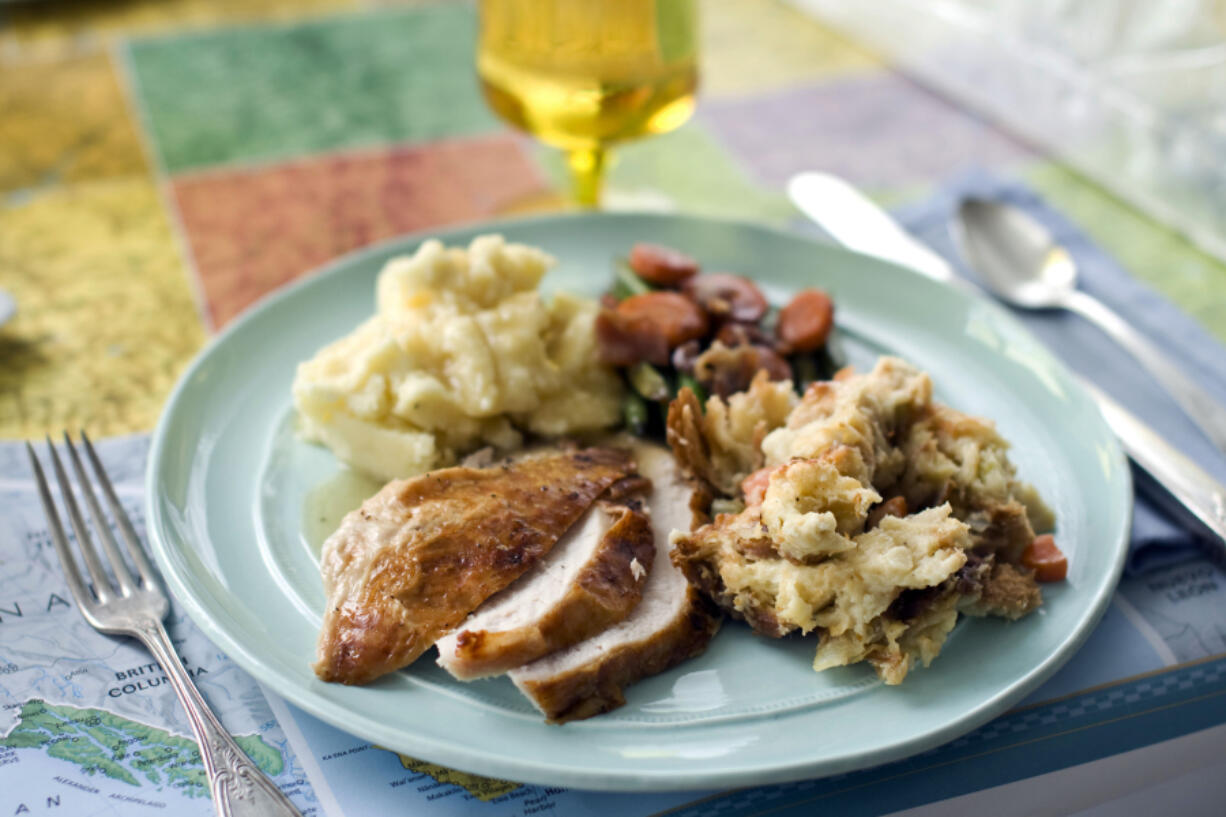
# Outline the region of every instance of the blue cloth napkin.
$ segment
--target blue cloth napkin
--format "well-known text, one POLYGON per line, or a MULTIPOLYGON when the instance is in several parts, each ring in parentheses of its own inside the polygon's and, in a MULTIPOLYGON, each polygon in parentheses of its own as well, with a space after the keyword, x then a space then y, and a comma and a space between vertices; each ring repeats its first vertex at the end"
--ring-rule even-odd
MULTIPOLYGON (((1075 259, 1079 272, 1079 287, 1104 302, 1186 368, 1186 373, 1201 383, 1216 400, 1226 407, 1226 349, 1186 314, 1131 276, 1117 261, 1098 247, 1077 227, 1025 186, 981 171, 972 171, 951 181, 926 200, 898 209, 894 214, 907 229, 952 263, 961 275, 976 279, 956 249, 949 226, 962 199, 970 195, 1005 201, 1021 207, 1046 226, 1075 259)), ((1119 346, 1094 325, 1079 316, 1060 310, 1040 311, 1013 310, 1016 316, 1075 370, 1099 386, 1218 479, 1226 484, 1226 455, 1219 451, 1156 382, 1119 346)), ((1218 552, 1206 533, 1191 533, 1188 526, 1165 514, 1142 490, 1137 496, 1127 572, 1137 574, 1189 558, 1200 552, 1218 552)))

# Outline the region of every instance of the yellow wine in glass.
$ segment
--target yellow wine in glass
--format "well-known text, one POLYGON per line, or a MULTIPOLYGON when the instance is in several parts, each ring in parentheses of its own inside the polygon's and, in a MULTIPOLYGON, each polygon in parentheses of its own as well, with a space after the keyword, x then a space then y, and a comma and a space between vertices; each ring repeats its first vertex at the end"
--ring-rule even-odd
POLYGON ((481 0, 477 67, 486 99, 495 113, 511 124, 565 151, 578 204, 592 208, 598 205, 609 145, 678 128, 692 113, 698 80, 696 0, 481 0))

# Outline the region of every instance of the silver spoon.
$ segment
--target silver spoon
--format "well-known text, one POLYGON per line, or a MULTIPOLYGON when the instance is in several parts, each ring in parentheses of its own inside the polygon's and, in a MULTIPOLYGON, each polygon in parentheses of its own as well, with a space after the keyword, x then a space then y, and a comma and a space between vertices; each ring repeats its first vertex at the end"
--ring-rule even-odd
POLYGON ((1167 391, 1219 449, 1226 451, 1226 411, 1198 385, 1180 371, 1175 362, 1106 305, 1076 288, 1076 265, 1065 249, 1056 243, 1044 227, 1019 208, 997 201, 969 198, 962 202, 952 231, 964 257, 993 292, 1007 302, 1025 308, 1063 308, 1076 312, 1096 324, 1135 357, 1167 391))

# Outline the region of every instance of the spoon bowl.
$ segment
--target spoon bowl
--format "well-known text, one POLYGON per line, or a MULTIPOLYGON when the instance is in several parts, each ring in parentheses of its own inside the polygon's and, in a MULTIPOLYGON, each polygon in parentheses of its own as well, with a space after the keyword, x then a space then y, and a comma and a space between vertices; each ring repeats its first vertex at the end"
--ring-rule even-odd
POLYGON ((1024 308, 1046 308, 1067 307, 1069 298, 1076 290, 1077 272, 1075 262, 1064 248, 1055 243, 1050 233, 1027 213, 1013 206, 991 200, 968 198, 962 202, 954 226, 955 238, 963 255, 988 287, 1001 298, 1024 308))
POLYGON ((1219 449, 1226 452, 1226 412, 1197 382, 1181 373, 1179 366, 1152 341, 1102 302, 1076 288, 1077 276, 1076 264, 1068 252, 1056 243, 1048 230, 1023 210, 1003 202, 968 197, 962 202, 952 225, 953 236, 965 260, 992 292, 1010 304, 1028 309, 1061 308, 1073 311, 1092 321, 1130 353, 1171 396, 1219 449))

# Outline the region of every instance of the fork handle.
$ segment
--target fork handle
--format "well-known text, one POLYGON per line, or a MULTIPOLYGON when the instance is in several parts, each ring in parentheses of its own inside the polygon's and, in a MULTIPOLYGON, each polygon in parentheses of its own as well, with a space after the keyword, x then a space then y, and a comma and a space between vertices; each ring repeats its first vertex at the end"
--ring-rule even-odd
POLYGON ((147 648, 164 670, 187 714, 203 760, 217 814, 221 817, 302 817, 300 813, 274 783, 255 766, 210 710, 176 654, 162 621, 151 618, 139 623, 133 633, 147 648))

